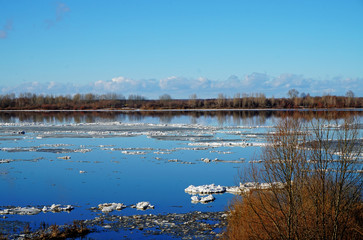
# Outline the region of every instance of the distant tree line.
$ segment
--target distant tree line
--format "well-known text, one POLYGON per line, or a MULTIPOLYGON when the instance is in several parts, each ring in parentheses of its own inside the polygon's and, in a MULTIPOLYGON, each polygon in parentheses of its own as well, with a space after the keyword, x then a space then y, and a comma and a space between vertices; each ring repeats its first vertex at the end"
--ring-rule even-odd
POLYGON ((18 95, 12 94, 0 95, 0 109, 7 110, 33 110, 37 109, 52 110, 86 110, 109 109, 148 109, 152 110, 161 109, 294 109, 335 108, 363 108, 363 97, 355 97, 353 91, 348 91, 345 96, 335 96, 331 95, 319 96, 313 96, 303 93, 299 94, 298 90, 292 89, 288 93, 289 98, 267 98, 264 93, 244 94, 237 93, 233 97, 229 97, 224 94, 219 94, 217 98, 205 99, 198 98, 196 94, 190 95, 189 99, 174 99, 168 94, 163 94, 157 99, 150 100, 140 95, 129 95, 127 98, 121 94, 112 93, 100 95, 89 93, 85 94, 65 95, 48 95, 29 93, 23 93, 18 95))

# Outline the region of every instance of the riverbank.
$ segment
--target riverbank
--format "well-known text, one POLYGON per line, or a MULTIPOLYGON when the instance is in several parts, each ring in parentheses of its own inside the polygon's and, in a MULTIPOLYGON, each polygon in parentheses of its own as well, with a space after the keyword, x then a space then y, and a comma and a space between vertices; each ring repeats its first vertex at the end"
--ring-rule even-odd
MULTIPOLYGON (((86 237, 90 239, 99 239, 105 236, 110 236, 116 238, 121 238, 132 239, 135 237, 148 237, 152 236, 153 239, 167 239, 171 238, 186 239, 214 239, 220 237, 226 225, 227 216, 226 212, 206 212, 195 211, 182 214, 177 213, 159 214, 157 215, 151 214, 124 216, 108 214, 103 214, 93 219, 78 221, 78 224, 91 230, 91 231, 86 237)), ((3 232, 8 239, 34 239, 42 233, 52 231, 53 226, 44 229, 25 234, 12 234, 8 232, 3 232)), ((25 228, 28 223, 20 222, 1 221, 1 230, 16 228, 25 228)), ((59 226, 58 229, 62 229, 63 226, 59 226)))

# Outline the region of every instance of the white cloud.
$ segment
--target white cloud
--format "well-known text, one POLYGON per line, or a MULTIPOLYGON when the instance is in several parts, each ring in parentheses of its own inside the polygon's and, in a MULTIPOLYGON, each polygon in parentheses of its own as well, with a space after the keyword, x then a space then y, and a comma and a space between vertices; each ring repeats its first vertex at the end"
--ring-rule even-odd
POLYGON ((47 88, 50 89, 54 88, 55 86, 56 88, 57 83, 52 81, 53 82, 50 82, 47 88))
POLYGON ((249 75, 246 75, 243 81, 243 85, 246 86, 257 86, 269 81, 269 76, 267 74, 263 73, 253 73, 249 75))
POLYGON ((163 79, 162 78, 159 82, 160 89, 165 90, 187 90, 203 88, 209 87, 210 85, 209 81, 205 78, 199 78, 195 79, 193 78, 177 77, 173 76, 163 79))
POLYGON ((126 78, 121 76, 121 77, 112 78, 112 80, 111 81, 116 83, 120 83, 124 82, 126 78))
POLYGON ((170 95, 174 98, 188 98, 191 94, 196 93, 198 97, 207 98, 217 97, 220 92, 228 96, 232 96, 237 93, 264 93, 268 96, 282 97, 286 97, 288 90, 294 88, 300 92, 309 93, 312 95, 332 94, 337 95, 345 95, 346 91, 351 90, 358 96, 363 96, 362 78, 352 78, 336 77, 328 79, 317 79, 307 78, 302 75, 292 74, 282 74, 276 77, 270 76, 264 73, 254 73, 241 77, 234 75, 231 76, 224 81, 218 81, 212 80, 202 77, 196 78, 192 78, 173 76, 161 79, 134 79, 121 76, 116 77, 109 80, 100 80, 83 85, 76 85, 72 83, 46 82, 48 83, 34 82, 23 83, 18 86, 12 87, 0 87, 0 94, 15 93, 17 94, 27 92, 42 94, 64 94, 86 93, 90 92, 95 94, 116 93, 126 96, 133 94, 137 94, 142 95, 148 98, 156 98, 165 93, 170 95))
POLYGON ((90 85, 94 88, 94 90, 102 92, 122 92, 126 91, 135 93, 140 91, 144 91, 155 87, 150 83, 153 83, 153 80, 136 80, 128 78, 121 76, 113 78, 110 80, 101 80, 97 81, 90 85))

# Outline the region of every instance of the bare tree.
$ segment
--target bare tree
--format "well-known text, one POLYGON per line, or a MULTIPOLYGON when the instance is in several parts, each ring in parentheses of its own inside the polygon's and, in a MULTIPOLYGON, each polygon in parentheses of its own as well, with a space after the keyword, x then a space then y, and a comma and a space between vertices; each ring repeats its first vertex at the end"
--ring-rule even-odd
POLYGON ((291 98, 295 98, 298 97, 299 93, 296 89, 290 89, 288 92, 288 96, 291 98))
POLYGON ((227 100, 227 96, 222 93, 219 93, 218 95, 217 102, 217 106, 220 108, 226 107, 225 106, 227 100))
POLYGON ((191 94, 189 97, 189 104, 191 108, 195 108, 198 107, 198 99, 197 94, 193 93, 195 94, 191 94))
POLYGON ((317 120, 307 123, 290 118, 286 118, 279 123, 274 132, 268 136, 268 145, 261 155, 263 166, 251 166, 251 178, 256 182, 264 182, 269 183, 269 190, 258 188, 254 191, 243 192, 242 199, 232 204, 228 227, 225 236, 229 239, 355 239, 363 238, 362 219, 362 165, 360 161, 362 146, 362 142, 358 127, 360 123, 357 119, 345 119, 343 123, 317 120), (237 230, 242 228, 244 232, 237 230))
POLYGON ((349 90, 346 92, 346 97, 349 98, 354 98, 355 95, 354 95, 353 91, 349 90))
POLYGON ((164 101, 168 101, 172 99, 170 95, 168 94, 164 94, 160 96, 159 99, 160 100, 164 101))
POLYGON ((349 90, 347 91, 345 97, 346 95, 346 107, 351 107, 352 103, 354 103, 354 99, 355 95, 354 95, 353 91, 349 90))

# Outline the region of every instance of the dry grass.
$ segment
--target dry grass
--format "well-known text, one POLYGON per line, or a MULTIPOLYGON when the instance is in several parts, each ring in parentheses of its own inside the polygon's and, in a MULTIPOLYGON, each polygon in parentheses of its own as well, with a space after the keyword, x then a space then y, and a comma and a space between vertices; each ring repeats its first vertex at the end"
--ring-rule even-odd
POLYGON ((45 239, 56 240, 74 238, 84 236, 91 232, 81 221, 75 221, 70 225, 66 225, 61 227, 55 224, 50 226, 49 228, 43 228, 38 231, 37 232, 30 235, 29 239, 40 240, 47 240, 45 239))
MULTIPOLYGON (((288 231, 286 214, 287 215, 289 211, 289 204, 277 206, 278 202, 275 197, 275 195, 268 191, 260 192, 255 191, 243 197, 235 198, 233 202, 229 205, 230 214, 228 218, 228 223, 226 231, 223 236, 223 239, 239 240, 248 239, 333 239, 333 225, 334 211, 331 204, 320 209, 316 209, 313 199, 307 195, 303 203, 296 214, 296 218, 294 222, 298 225, 293 228, 295 232, 289 236, 288 231), (321 217, 324 216, 324 221, 321 217)), ((363 202, 357 201, 351 209, 343 213, 339 216, 339 235, 344 239, 363 239, 363 202)), ((283 198, 284 192, 282 191, 280 197, 283 198)), ((326 203, 330 203, 330 199, 327 199, 326 203)))
POLYGON ((8 240, 8 237, 4 235, 1 233, 0 234, 0 240, 8 240))

